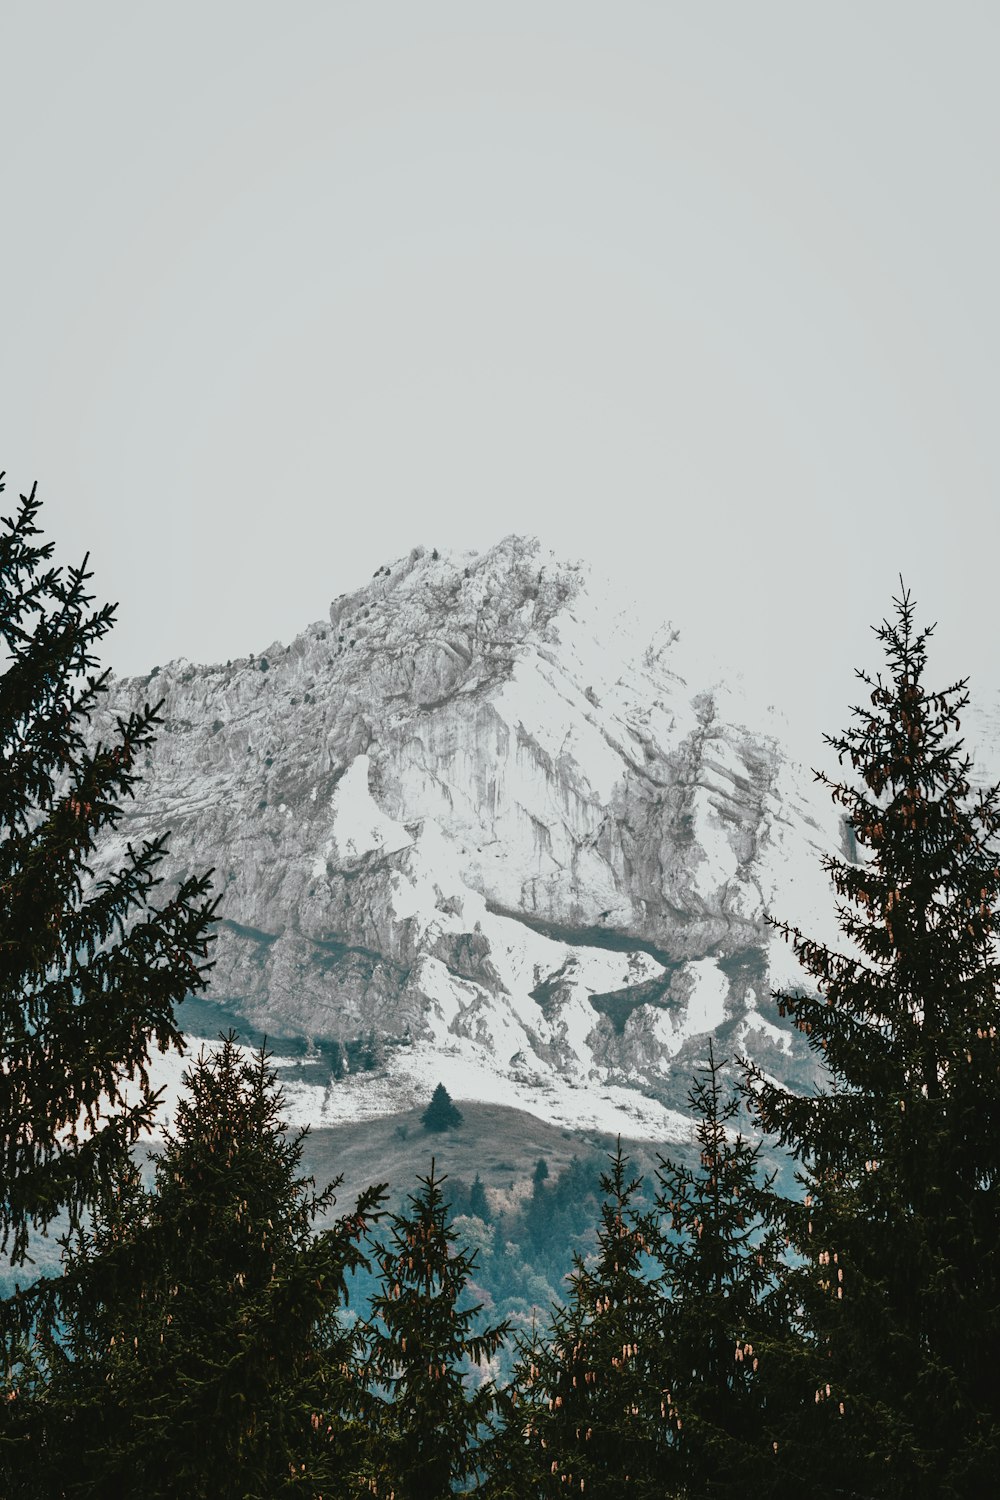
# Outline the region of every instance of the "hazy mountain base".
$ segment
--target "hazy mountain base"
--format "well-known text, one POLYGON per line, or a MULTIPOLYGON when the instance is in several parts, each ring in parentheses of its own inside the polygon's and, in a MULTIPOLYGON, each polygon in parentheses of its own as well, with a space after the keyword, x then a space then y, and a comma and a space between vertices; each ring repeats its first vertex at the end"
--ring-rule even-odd
MULTIPOLYGON (((390 1208, 400 1208, 434 1158, 437 1171, 447 1175, 444 1190, 452 1220, 463 1244, 477 1253, 477 1267, 466 1297, 469 1304, 482 1303, 482 1324, 509 1318, 514 1332, 529 1333, 533 1321, 543 1324, 553 1303, 563 1300, 566 1278, 576 1255, 586 1259, 595 1249, 600 1200, 599 1177, 615 1144, 607 1135, 562 1130, 528 1114, 502 1106, 460 1100, 463 1122, 458 1129, 435 1134, 421 1126, 419 1109, 388 1118, 311 1130, 304 1140, 303 1168, 321 1188, 341 1173, 344 1179, 327 1222, 350 1210, 359 1192, 374 1182, 388 1183, 390 1208), (487 1216, 470 1213, 470 1194, 477 1174, 485 1190, 487 1216), (538 1161, 544 1161, 547 1177, 535 1182, 538 1161)), ((0 1268, 0 1296, 43 1275, 59 1274, 58 1231, 32 1241, 33 1264, 12 1268, 7 1261, 0 1268)), ((360 1273, 351 1278, 347 1319, 367 1316, 376 1277, 360 1273)), ((645 1175, 647 1196, 652 1195, 656 1148, 647 1142, 622 1142, 637 1170, 645 1175)), ((495 1374, 505 1380, 513 1368, 512 1338, 496 1357, 495 1374)), ((692 1147, 669 1144, 663 1150, 691 1161, 692 1147)), ((155 1153, 148 1147, 139 1148, 147 1164, 155 1153)))
MULTIPOLYGON (((306 1139, 303 1164, 321 1183, 342 1171, 344 1181, 334 1213, 345 1211, 365 1184, 376 1180, 388 1182, 391 1207, 400 1208, 434 1158, 436 1172, 446 1174, 443 1192, 450 1205, 451 1220, 464 1246, 477 1252, 477 1264, 465 1298, 466 1305, 482 1304, 481 1325, 509 1319, 513 1333, 529 1333, 533 1322, 543 1325, 553 1304, 564 1300, 565 1280, 576 1256, 589 1257, 596 1247, 600 1205, 599 1176, 615 1143, 608 1135, 562 1130, 525 1113, 504 1106, 458 1101, 464 1119, 459 1129, 433 1134, 422 1128, 419 1109, 387 1119, 312 1131, 306 1139), (485 1217, 471 1211, 470 1194, 478 1175, 488 1204, 485 1217), (535 1182, 539 1161, 548 1175, 535 1182)), ((377 1280, 360 1272, 351 1278, 349 1317, 366 1315, 377 1280)), ((622 1143, 651 1185, 656 1150, 647 1142, 622 1143)), ((503 1381, 513 1372, 513 1336, 498 1352, 493 1373, 503 1381)), ((685 1159, 692 1157, 691 1147, 683 1147, 685 1159)))
MULTIPOLYGON (((575 1254, 585 1258, 594 1251, 600 1203, 599 1179, 616 1139, 605 1131, 564 1129, 527 1112, 503 1105, 458 1099, 464 1121, 455 1129, 433 1134, 421 1124, 422 1105, 394 1115, 309 1129, 303 1144, 303 1167, 320 1189, 340 1175, 343 1179, 326 1223, 351 1210, 358 1195, 374 1182, 388 1185, 390 1208, 400 1208, 434 1159, 438 1174, 446 1174, 444 1193, 461 1238, 479 1257, 470 1300, 484 1302, 483 1319, 497 1321, 509 1316, 515 1328, 529 1329, 534 1315, 542 1322, 551 1304, 563 1298, 565 1276, 572 1270, 575 1254), (470 1191, 478 1175, 489 1207, 485 1218, 470 1210, 470 1191), (545 1162, 545 1180, 534 1182, 538 1161, 545 1162)), ((32 1238, 30 1263, 15 1268, 0 1262, 0 1296, 39 1277, 59 1274, 61 1223, 47 1235, 32 1238)), ((645 1198, 652 1199, 658 1154, 694 1165, 692 1142, 622 1139, 636 1172, 643 1175, 645 1198)), ((329 1058, 306 1058, 304 1042, 275 1037, 274 1044, 285 1057, 296 1057, 303 1074, 329 1078, 329 1058)), ((352 1279, 350 1316, 365 1314, 375 1280, 362 1274, 352 1279)), ((773 1152, 770 1164, 778 1169, 783 1188, 793 1191, 792 1166, 781 1153, 773 1152)), ((155 1142, 137 1148, 137 1156, 149 1165, 157 1150, 155 1142)), ((217 1011, 203 1002, 188 1002, 183 1009, 190 1024, 201 1007, 217 1011)), ((244 1028, 243 1041, 255 1047, 269 1040, 244 1028)), ((497 1365, 501 1374, 508 1373, 509 1360, 504 1354, 497 1365)), ((202 1043, 192 1040, 188 1059, 202 1043)))
MULTIPOLYGON (((433 1135, 420 1125, 420 1109, 390 1118, 311 1131, 305 1142, 303 1164, 322 1185, 337 1173, 345 1174, 335 1213, 349 1209, 357 1193, 374 1180, 388 1182, 391 1206, 398 1209, 434 1159, 437 1172, 445 1172, 444 1196, 451 1206, 452 1222, 464 1246, 477 1251, 478 1259, 466 1302, 482 1304, 481 1324, 510 1319, 512 1333, 529 1334, 534 1321, 543 1326, 553 1305, 565 1300, 566 1280, 577 1256, 586 1261, 596 1251, 601 1199, 599 1181, 616 1141, 603 1133, 564 1130, 510 1107, 459 1100, 464 1123, 455 1130, 433 1135), (487 1214, 478 1215, 469 1199, 477 1175, 485 1191, 487 1214)), ((633 1173, 644 1179, 633 1205, 638 1211, 651 1206, 657 1190, 655 1174, 659 1156, 697 1168, 697 1149, 694 1142, 621 1141, 633 1173)), ((349 1317, 365 1315, 376 1279, 361 1273, 352 1278, 349 1317)), ((777 1186, 788 1194, 795 1191, 793 1163, 774 1149, 766 1154, 765 1165, 777 1171, 777 1186)), ((513 1337, 495 1360, 494 1374, 503 1381, 513 1370, 513 1337)))

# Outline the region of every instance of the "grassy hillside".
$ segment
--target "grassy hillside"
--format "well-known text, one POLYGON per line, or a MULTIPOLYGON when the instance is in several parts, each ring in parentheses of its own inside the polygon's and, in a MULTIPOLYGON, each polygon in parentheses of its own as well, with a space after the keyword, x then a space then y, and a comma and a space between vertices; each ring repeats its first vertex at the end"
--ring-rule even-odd
MULTIPOLYGON (((536 1161, 545 1159, 553 1179, 575 1158, 613 1150, 614 1139, 597 1133, 580 1134, 548 1124, 525 1112, 499 1105, 456 1100, 464 1121, 458 1128, 440 1133, 429 1132, 420 1124, 420 1109, 382 1119, 311 1130, 304 1143, 304 1165, 321 1186, 342 1172, 345 1177, 335 1212, 344 1211, 363 1188, 374 1182, 387 1182, 393 1202, 415 1187, 418 1174, 426 1173, 434 1156, 438 1170, 469 1185, 478 1171, 494 1210, 504 1211, 529 1194, 536 1161)), ((623 1143, 623 1148, 644 1160, 653 1157, 648 1143, 623 1143)))

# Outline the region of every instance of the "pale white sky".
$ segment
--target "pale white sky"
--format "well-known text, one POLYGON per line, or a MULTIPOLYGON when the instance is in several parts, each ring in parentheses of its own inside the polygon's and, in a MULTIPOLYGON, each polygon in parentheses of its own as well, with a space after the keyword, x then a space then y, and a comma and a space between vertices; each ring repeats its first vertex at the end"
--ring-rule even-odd
POLYGON ((509 531, 534 532, 558 551, 591 559, 693 636, 765 678, 810 734, 843 727, 855 664, 876 661, 866 626, 884 614, 900 570, 941 632, 936 677, 970 669, 981 688, 995 689, 1000 273, 1000 8, 991 3, 784 3, 550 0, 116 4, 7 0, 0 13, 0 270, 0 467, 7 468, 7 505, 37 477, 47 526, 65 560, 91 549, 99 594, 122 604, 104 660, 124 673, 172 659, 223 660, 293 636, 335 597, 414 544, 485 548, 509 531))

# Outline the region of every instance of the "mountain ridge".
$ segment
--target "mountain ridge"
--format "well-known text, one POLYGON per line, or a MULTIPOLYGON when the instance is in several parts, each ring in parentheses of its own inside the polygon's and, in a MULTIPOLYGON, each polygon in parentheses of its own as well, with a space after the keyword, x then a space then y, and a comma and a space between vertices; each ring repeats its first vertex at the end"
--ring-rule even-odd
POLYGON ((838 937, 822 855, 850 853, 842 820, 780 745, 780 721, 757 710, 682 640, 680 632, 600 594, 583 564, 562 562, 531 539, 508 537, 483 554, 413 550, 331 604, 328 619, 309 626, 291 643, 215 667, 176 661, 145 677, 113 680, 101 722, 163 695, 163 726, 129 815, 101 857, 110 866, 124 842, 172 828, 167 876, 214 865, 222 898, 211 997, 273 1035, 342 1043, 372 1031, 390 1048, 379 1078, 357 1075, 326 1084, 288 1081, 294 1110, 315 1124, 409 1107, 440 1075, 453 1094, 525 1107, 561 1124, 610 1099, 605 1128, 668 1136, 678 1128, 691 1069, 711 1034, 797 1087, 816 1077, 807 1048, 775 1015, 769 989, 800 980, 794 957, 763 921, 768 909, 828 939, 838 937))

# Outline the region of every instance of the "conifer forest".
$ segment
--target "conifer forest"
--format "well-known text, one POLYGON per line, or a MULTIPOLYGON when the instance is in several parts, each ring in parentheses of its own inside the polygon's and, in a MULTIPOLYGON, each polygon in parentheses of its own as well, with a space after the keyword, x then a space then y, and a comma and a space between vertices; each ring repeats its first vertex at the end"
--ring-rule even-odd
POLYGON ((347 1206, 303 1169, 303 1133, 289 1128, 269 1052, 244 1048, 232 1030, 188 1060, 179 1105, 155 1159, 144 1150, 157 1100, 148 1071, 153 1052, 181 1047, 178 1004, 207 990, 218 901, 207 869, 169 888, 158 876, 168 837, 131 845, 112 879, 91 879, 93 853, 121 824, 159 722, 157 704, 118 722, 114 740, 95 744, 87 728, 107 683, 96 650, 115 618, 91 593, 89 566, 55 567, 34 490, 1 522, 0 539, 0 1240, 13 1269, 0 1305, 0 1494, 14 1500, 88 1500, 112 1496, 428 1500, 466 1494, 489 1500, 702 1500, 735 1497, 960 1500, 1000 1493, 1000 1169, 1000 789, 981 789, 960 737, 967 682, 939 686, 929 677, 930 634, 903 584, 876 636, 878 661, 857 673, 859 703, 830 742, 841 776, 817 775, 852 827, 858 858, 824 861, 843 939, 837 952, 772 915, 809 982, 773 997, 822 1065, 822 1087, 795 1094, 749 1060, 708 1052, 690 1082, 691 1150, 661 1149, 641 1168, 623 1147, 554 1175, 541 1159, 515 1229, 537 1291, 516 1287, 489 1246, 493 1218, 482 1183, 454 1184, 437 1169, 434 1145, 463 1118, 442 1084, 426 1104, 427 1168, 398 1198, 376 1181, 347 1206), (31 1250, 48 1239, 59 1253, 40 1275, 31 1250), (570 1266, 559 1263, 554 1243, 577 1251, 570 1266), (522 1292, 517 1317, 499 1305, 522 1292))

